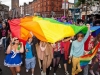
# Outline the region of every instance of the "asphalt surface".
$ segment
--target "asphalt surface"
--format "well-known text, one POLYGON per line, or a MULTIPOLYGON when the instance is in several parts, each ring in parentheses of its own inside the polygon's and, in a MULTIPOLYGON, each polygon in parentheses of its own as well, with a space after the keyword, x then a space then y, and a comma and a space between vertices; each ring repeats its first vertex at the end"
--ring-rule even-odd
MULTIPOLYGON (((2 70, 2 75, 12 75, 10 69, 9 68, 4 66, 4 62, 5 54, 3 48, 0 47, 0 67, 2 70)), ((25 70, 25 66, 24 63, 21 67, 21 75, 31 75, 31 69, 28 74, 27 72, 26 74, 25 70)), ((57 75, 66 75, 64 73, 64 69, 62 64, 62 68, 58 68, 57 73, 57 75)), ((41 75, 39 67, 38 62, 36 63, 35 74, 33 75, 41 75)), ((71 71, 72 65, 70 63, 68 66, 68 70, 70 74, 71 75, 71 71)), ((49 75, 53 75, 53 69, 51 70, 49 75)), ((82 71, 81 73, 77 74, 79 75, 83 75, 82 71)), ((61 64, 63 63, 61 62, 60 62, 61 64)), ((88 75, 90 75, 89 73, 88 75)))

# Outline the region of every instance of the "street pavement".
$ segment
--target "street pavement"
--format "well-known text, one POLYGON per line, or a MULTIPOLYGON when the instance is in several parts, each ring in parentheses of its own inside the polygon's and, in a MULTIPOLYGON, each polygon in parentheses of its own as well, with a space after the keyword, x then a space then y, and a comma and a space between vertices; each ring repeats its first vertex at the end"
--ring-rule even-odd
MULTIPOLYGON (((11 72, 9 68, 4 66, 4 60, 5 56, 3 48, 0 47, 0 67, 2 70, 2 75, 11 75, 11 72)), ((28 74, 27 72, 26 74, 25 70, 25 66, 24 63, 21 67, 21 75, 31 75, 31 69, 28 74)), ((36 63, 35 74, 33 75, 41 75, 39 67, 38 62, 36 63)), ((64 75, 64 71, 63 64, 62 67, 63 68, 58 68, 57 73, 57 75, 64 75)), ((68 66, 68 71, 71 73, 71 69, 72 67, 70 63, 68 66)), ((53 75, 53 69, 51 70, 49 75, 53 75)), ((83 75, 82 71, 80 74, 77 75, 83 75)), ((62 62, 60 63, 62 64, 62 62)), ((89 75, 90 75, 90 74, 89 73, 89 75)), ((71 75, 71 74, 70 74, 70 75, 71 75)))

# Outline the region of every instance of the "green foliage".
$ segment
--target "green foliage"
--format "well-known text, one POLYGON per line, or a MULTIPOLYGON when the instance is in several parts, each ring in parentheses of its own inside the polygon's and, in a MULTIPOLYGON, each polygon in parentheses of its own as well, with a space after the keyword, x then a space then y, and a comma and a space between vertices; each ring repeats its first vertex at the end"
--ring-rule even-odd
POLYGON ((75 5, 76 7, 80 6, 80 5, 85 3, 85 0, 78 0, 78 1, 75 5))

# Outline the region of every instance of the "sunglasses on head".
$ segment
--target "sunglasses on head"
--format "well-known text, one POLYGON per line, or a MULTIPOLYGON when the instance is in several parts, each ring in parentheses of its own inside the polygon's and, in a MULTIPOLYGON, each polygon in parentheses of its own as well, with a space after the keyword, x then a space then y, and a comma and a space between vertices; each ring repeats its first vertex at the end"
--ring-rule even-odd
POLYGON ((14 41, 18 40, 20 39, 16 39, 14 41))

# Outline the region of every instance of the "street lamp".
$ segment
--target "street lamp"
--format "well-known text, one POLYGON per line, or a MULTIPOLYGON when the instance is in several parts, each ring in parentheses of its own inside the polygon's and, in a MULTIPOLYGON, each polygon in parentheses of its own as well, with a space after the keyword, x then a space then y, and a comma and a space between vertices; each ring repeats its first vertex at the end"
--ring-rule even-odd
POLYGON ((64 12, 64 16, 66 16, 66 0, 64 1, 65 5, 64 12))

